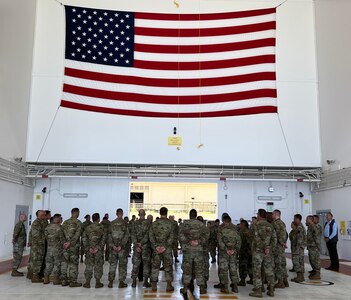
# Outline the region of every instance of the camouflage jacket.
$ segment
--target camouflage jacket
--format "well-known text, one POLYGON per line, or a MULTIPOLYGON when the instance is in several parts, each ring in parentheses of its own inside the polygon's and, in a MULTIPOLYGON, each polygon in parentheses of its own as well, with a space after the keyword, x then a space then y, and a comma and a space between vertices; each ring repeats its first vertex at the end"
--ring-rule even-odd
POLYGON ((62 237, 63 243, 68 242, 71 244, 71 247, 75 247, 79 245, 80 244, 81 228, 81 221, 75 218, 71 217, 62 224, 62 237))
POLYGON ((218 241, 218 247, 220 252, 225 252, 228 250, 234 250, 238 253, 241 247, 241 239, 236 227, 234 224, 230 223, 231 224, 222 224, 219 228, 217 237, 218 241))
POLYGON ((306 232, 305 228, 302 224, 298 224, 300 225, 297 225, 295 237, 294 243, 296 246, 296 250, 300 249, 304 249, 306 245, 306 232))
POLYGON ((62 238, 61 225, 52 223, 53 224, 49 224, 45 229, 45 236, 48 246, 48 247, 58 249, 60 250, 63 249, 63 243, 62 238))
POLYGON ((32 223, 31 230, 30 238, 32 246, 32 247, 36 247, 36 246, 40 247, 44 247, 45 245, 45 234, 44 230, 45 230, 43 221, 38 219, 37 219, 32 223))
POLYGON ((252 252, 261 252, 261 253, 265 251, 265 249, 274 249, 277 243, 277 238, 273 225, 268 222, 265 220, 259 220, 254 224, 253 229, 253 233, 252 252))
POLYGON ((132 242, 135 246, 136 243, 140 243, 141 245, 145 245, 149 244, 149 232, 151 224, 150 222, 145 219, 143 220, 140 219, 133 222, 132 230, 131 234, 132 238, 132 242))
POLYGON ((217 239, 218 231, 219 226, 217 225, 212 225, 210 228, 210 230, 209 243, 213 245, 217 245, 218 243, 217 239))
POLYGON ((110 248, 113 248, 113 246, 125 248, 127 246, 130 236, 128 228, 128 223, 123 220, 124 219, 119 219, 117 218, 110 223, 108 235, 108 243, 110 246, 110 248))
POLYGON ((172 223, 169 219, 163 218, 161 218, 152 223, 149 233, 149 238, 151 245, 152 249, 154 249, 159 246, 161 246, 165 247, 167 252, 171 251, 172 247, 173 239, 173 227, 172 223))
POLYGON ((20 221, 15 225, 13 233, 13 243, 24 247, 26 246, 26 238, 27 238, 25 225, 24 224, 24 223, 20 221))
POLYGON ((306 240, 306 243, 307 247, 315 247, 320 248, 321 235, 318 228, 314 223, 308 225, 306 240))
POLYGON ((288 236, 286 229, 286 225, 285 224, 281 219, 274 220, 272 224, 276 232, 277 238, 277 247, 281 247, 287 242, 288 236))
POLYGON ((93 223, 91 221, 87 222, 88 221, 84 221, 81 226, 81 235, 83 235, 84 231, 85 230, 87 226, 91 225, 93 223))
POLYGON ((172 222, 173 238, 173 244, 178 244, 179 234, 179 227, 177 221, 173 220, 172 222))
POLYGON ((240 252, 242 255, 245 254, 251 255, 252 251, 251 250, 253 238, 253 234, 251 229, 246 228, 239 231, 241 242, 240 252))
POLYGON ((179 230, 179 239, 181 247, 184 252, 195 251, 204 251, 204 247, 208 240, 209 236, 208 232, 205 226, 201 221, 194 219, 184 220, 182 224, 180 225, 179 230), (192 246, 190 242, 194 240, 198 240, 198 246, 192 246))
POLYGON ((105 245, 106 239, 106 233, 103 225, 95 222, 93 222, 93 223, 86 227, 86 228, 83 233, 82 237, 83 245, 85 252, 89 252, 89 248, 94 247, 98 249, 99 251, 103 251, 105 245))
POLYGON ((323 233, 323 227, 318 223, 319 224, 315 224, 317 228, 319 236, 321 237, 323 233))
POLYGON ((295 239, 296 233, 296 229, 292 229, 289 234, 289 237, 291 249, 292 252, 296 251, 296 237, 295 239))

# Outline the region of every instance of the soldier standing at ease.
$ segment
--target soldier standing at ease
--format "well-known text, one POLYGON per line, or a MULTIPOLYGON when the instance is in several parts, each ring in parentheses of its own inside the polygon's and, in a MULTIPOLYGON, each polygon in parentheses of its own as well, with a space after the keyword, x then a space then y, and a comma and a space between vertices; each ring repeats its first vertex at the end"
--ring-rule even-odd
POLYGON ((292 258, 292 265, 293 265, 292 269, 289 270, 289 272, 295 272, 295 264, 296 258, 295 260, 294 255, 297 255, 293 253, 296 253, 296 243, 295 245, 296 237, 296 226, 294 222, 292 222, 291 225, 291 231, 289 233, 290 246, 291 250, 292 258))
POLYGON ((90 288, 90 284, 92 276, 94 275, 96 281, 95 288, 102 288, 101 278, 103 274, 104 256, 104 249, 106 236, 104 226, 98 222, 100 222, 100 217, 99 213, 94 213, 92 216, 93 223, 85 228, 82 238, 86 256, 85 263, 86 266, 85 271, 85 278, 86 282, 84 283, 83 287, 90 288))
POLYGON ((207 283, 209 280, 209 270, 210 266, 209 259, 209 248, 208 246, 209 242, 210 230, 208 226, 206 226, 206 222, 204 220, 202 216, 199 216, 198 215, 197 220, 201 221, 204 225, 205 231, 205 241, 203 247, 203 254, 204 258, 203 269, 203 273, 205 285, 206 290, 207 288, 207 283))
POLYGON ((302 218, 303 217, 299 214, 295 214, 294 217, 294 222, 296 226, 296 231, 294 243, 296 247, 294 253, 292 253, 293 260, 295 259, 294 263, 293 261, 295 271, 298 275, 294 278, 290 280, 292 281, 298 283, 305 281, 304 276, 304 249, 306 245, 306 232, 305 228, 301 222, 302 218))
MULTIPOLYGON (((85 220, 82 224, 81 229, 82 227, 81 232, 82 237, 84 232, 84 231, 88 225, 92 224, 92 223, 90 219, 90 215, 88 213, 84 218, 85 220)), ((85 253, 83 243, 83 239, 81 239, 81 246, 80 253, 81 257, 80 262, 83 263, 83 257, 85 253)))
POLYGON ((63 242, 61 239, 62 237, 60 221, 60 215, 56 215, 52 218, 52 222, 45 228, 45 236, 47 243, 47 249, 45 265, 44 276, 44 284, 49 284, 49 277, 52 277, 52 281, 54 285, 62 284, 59 276, 62 258, 62 248, 63 242))
POLYGON ((172 248, 173 256, 175 260, 175 263, 179 263, 178 256, 178 245, 179 227, 177 221, 175 221, 175 219, 174 215, 169 216, 169 218, 172 222, 173 228, 173 235, 174 239, 172 244, 172 248))
POLYGON ((113 287, 113 282, 116 276, 116 269, 118 263, 119 279, 119 288, 124 288, 128 286, 125 282, 127 275, 128 253, 127 249, 130 236, 128 228, 128 224, 123 218, 123 210, 119 207, 116 212, 117 218, 111 222, 108 237, 108 244, 110 247, 110 259, 109 261, 110 265, 108 277, 109 282, 108 287, 111 288, 113 287))
POLYGON ((71 211, 71 217, 62 224, 62 236, 61 238, 63 242, 63 260, 61 266, 62 282, 62 286, 78 287, 82 286, 82 283, 77 282, 78 275, 79 255, 80 242, 81 232, 81 222, 82 221, 78 220, 79 214, 79 208, 73 208, 71 211))
POLYGON ((309 279, 314 280, 319 280, 321 279, 320 270, 321 269, 320 262, 320 243, 321 233, 318 227, 314 224, 313 220, 313 216, 308 216, 306 219, 306 224, 308 228, 307 230, 307 234, 306 243, 308 251, 309 259, 312 269, 312 271, 310 271, 309 279))
POLYGON ((232 291, 238 294, 238 285, 237 258, 241 245, 241 239, 239 234, 235 225, 231 223, 231 219, 229 215, 223 217, 223 226, 220 227, 218 231, 218 238, 219 258, 218 264, 220 281, 222 284, 221 292, 225 293, 229 293, 228 286, 228 270, 232 285, 232 291))
MULTIPOLYGON (((111 222, 109 220, 109 214, 107 213, 106 212, 101 223, 104 227, 106 237, 108 237, 108 235, 110 227, 111 222)), ((105 253, 105 261, 109 261, 110 255, 110 247, 108 243, 108 238, 106 238, 105 253)))
POLYGON ((219 219, 217 219, 213 222, 211 222, 210 230, 209 247, 211 259, 211 263, 216 263, 217 249, 218 244, 217 239, 218 230, 219 224, 220 223, 219 219))
POLYGON ((267 295, 274 297, 274 259, 272 253, 272 249, 276 246, 277 240, 274 228, 271 224, 267 222, 266 217, 266 210, 262 209, 259 209, 258 212, 257 222, 253 226, 253 240, 252 247, 253 269, 253 279, 254 287, 253 292, 248 295, 254 297, 262 298, 262 270, 266 277, 268 284, 268 288, 267 295))
POLYGON ((252 271, 252 254, 251 247, 253 238, 252 233, 252 232, 249 228, 248 222, 245 220, 241 220, 240 223, 240 229, 239 233, 241 238, 241 245, 239 255, 239 269, 240 281, 237 286, 246 286, 246 282, 245 281, 247 276, 249 275, 250 279, 249 283, 253 284, 252 283, 253 276, 252 271))
POLYGON ((281 211, 277 209, 272 213, 273 220, 272 224, 276 232, 277 238, 277 244, 273 251, 274 260, 275 264, 275 274, 277 282, 274 288, 282 288, 289 287, 288 280, 287 281, 288 276, 286 268, 286 263, 285 250, 287 246, 286 242, 288 237, 285 223, 281 219, 281 211))
POLYGON ((165 274, 165 278, 167 282, 167 286, 166 290, 169 292, 174 290, 172 285, 173 277, 173 270, 172 266, 173 264, 172 253, 173 233, 173 229, 172 222, 167 218, 168 210, 165 206, 160 209, 160 218, 155 221, 151 226, 149 236, 150 241, 153 252, 152 256, 152 260, 151 281, 152 291, 157 291, 157 285, 160 265, 162 261, 163 263, 165 274))
POLYGON ((26 222, 27 218, 26 214, 22 213, 19 216, 19 222, 15 225, 13 233, 13 237, 12 241, 13 245, 13 263, 11 276, 17 277, 21 276, 25 276, 24 275, 23 273, 18 271, 18 269, 20 266, 22 260, 23 254, 24 249, 26 245, 26 237, 27 239, 25 224, 24 226, 24 222, 26 222))

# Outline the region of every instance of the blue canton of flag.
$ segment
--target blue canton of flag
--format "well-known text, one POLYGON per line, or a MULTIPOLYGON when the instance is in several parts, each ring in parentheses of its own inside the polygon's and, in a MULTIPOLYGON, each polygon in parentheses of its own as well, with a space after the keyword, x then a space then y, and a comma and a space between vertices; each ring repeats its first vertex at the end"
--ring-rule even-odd
POLYGON ((66 6, 66 51, 65 55, 66 59, 91 63, 115 66, 133 67, 134 57, 134 13, 75 7, 66 6))

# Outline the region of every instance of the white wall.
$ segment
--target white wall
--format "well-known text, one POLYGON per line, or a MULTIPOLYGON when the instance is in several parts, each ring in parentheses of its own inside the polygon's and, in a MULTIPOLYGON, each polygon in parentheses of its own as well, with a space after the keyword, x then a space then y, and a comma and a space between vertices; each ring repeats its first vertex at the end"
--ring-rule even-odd
MULTIPOLYGON (((279 123, 278 116, 274 114, 237 117, 177 120, 173 119, 142 118, 100 114, 60 108, 41 155, 39 154, 55 114, 60 103, 64 57, 64 8, 54 1, 38 0, 34 61, 27 157, 27 161, 100 162, 207 164, 289 166, 291 163, 279 123), (178 132, 183 138, 183 147, 179 152, 173 147, 167 146, 167 137, 172 135, 174 126, 178 127, 178 132), (197 149, 199 143, 203 143, 205 147, 197 149)), ((320 166, 320 157, 314 31, 314 9, 312 0, 290 0, 277 9, 277 76, 279 113, 293 160, 294 166, 320 166)), ((176 9, 172 1, 156 0, 113 0, 97 1, 67 0, 65 4, 124 10, 187 13, 234 11, 277 6, 282 1, 181 1, 180 8, 176 9)))

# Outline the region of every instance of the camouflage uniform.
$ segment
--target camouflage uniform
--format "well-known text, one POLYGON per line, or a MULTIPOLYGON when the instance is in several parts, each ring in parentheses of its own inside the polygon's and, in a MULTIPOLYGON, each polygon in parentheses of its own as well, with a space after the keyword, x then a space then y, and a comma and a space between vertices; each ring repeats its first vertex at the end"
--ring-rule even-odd
MULTIPOLYGON (((81 229, 81 234, 83 237, 83 234, 87 226, 91 225, 92 223, 91 221, 87 222, 88 221, 84 221, 82 224, 81 229)), ((81 259, 83 259, 83 254, 84 256, 85 252, 83 244, 83 239, 81 239, 81 246, 80 251, 81 259)))
POLYGON ((276 219, 278 220, 274 220, 272 224, 276 232, 277 238, 277 243, 276 247, 274 247, 273 251, 275 267, 275 272, 276 280, 280 281, 286 279, 288 276, 286 268, 285 246, 288 236, 286 230, 286 226, 284 222, 280 219, 276 219))
POLYGON ((90 280, 94 274, 95 279, 101 279, 103 274, 104 256, 104 249, 106 238, 105 230, 103 225, 96 222, 91 223, 84 231, 82 238, 86 257, 85 262, 86 267, 85 270, 85 279, 90 280), (97 250, 96 254, 92 254, 89 250, 91 248, 96 248, 97 250))
POLYGON ((67 279, 72 283, 76 283, 78 275, 79 255, 80 242, 81 230, 81 221, 75 218, 71 217, 71 218, 65 221, 62 225, 61 238, 63 243, 69 242, 71 246, 67 249, 63 249, 63 260, 61 264, 61 270, 62 278, 65 282, 67 279))
POLYGON ((127 274, 127 269, 128 257, 127 251, 128 243, 130 236, 128 228, 128 224, 122 219, 116 219, 111 222, 109 230, 108 239, 108 244, 110 248, 110 257, 109 261, 110 265, 108 277, 108 281, 113 281, 116 276, 116 272, 117 264, 119 264, 118 268, 119 276, 119 281, 125 281, 127 274), (122 248, 120 252, 113 251, 114 246, 118 247, 119 246, 122 248))
MULTIPOLYGON (((289 234, 290 245, 292 257, 292 260, 293 268, 292 268, 295 272, 295 263, 296 259, 294 257, 295 254, 297 249, 296 246, 296 229, 292 229, 289 234)), ((291 269, 290 271, 292 271, 291 269)))
POLYGON ((26 245, 26 238, 27 238, 25 226, 23 222, 19 221, 15 226, 14 228, 13 237, 13 270, 17 270, 20 266, 22 259, 24 249, 26 245))
POLYGON ((239 274, 241 279, 245 280, 248 274, 252 279, 252 253, 251 248, 253 237, 252 232, 253 231, 247 228, 243 228, 239 232, 241 239, 241 245, 239 255, 239 274))
POLYGON ((173 262, 172 254, 173 232, 173 227, 172 222, 168 219, 164 218, 160 218, 152 224, 149 233, 149 238, 153 252, 152 256, 151 282, 158 282, 159 269, 162 261, 164 268, 165 274, 165 278, 167 282, 173 282, 173 270, 172 266, 173 262), (155 249, 160 246, 165 247, 165 252, 159 255, 155 249))
POLYGON ((206 231, 206 227, 201 221, 194 219, 189 220, 184 220, 179 229, 179 238, 183 253, 182 269, 183 271, 183 279, 182 279, 184 288, 186 289, 192 281, 193 275, 197 281, 197 285, 205 287, 204 272, 204 258, 203 254, 204 250, 204 246, 208 237, 206 231), (198 246, 192 246, 190 242, 194 240, 198 240, 198 246))
POLYGON ((295 272, 300 273, 304 273, 305 269, 304 268, 304 250, 306 243, 306 232, 305 227, 301 224, 297 225, 297 226, 294 238, 294 244, 296 247, 293 253, 292 254, 292 258, 295 271, 295 272))
POLYGON ((133 222, 132 237, 132 242, 134 246, 133 256, 132 261, 133 266, 132 273, 132 278, 138 278, 139 269, 141 262, 143 265, 143 275, 145 279, 150 278, 151 268, 151 248, 149 240, 149 232, 151 224, 147 219, 141 220, 141 219, 133 222), (136 250, 136 245, 141 243, 141 248, 142 250, 140 254, 136 250))
POLYGON ((308 225, 306 242, 307 246, 310 263, 313 270, 316 271, 320 272, 321 267, 320 264, 320 243, 321 233, 319 229, 315 224, 312 223, 308 225))
POLYGON ((277 241, 277 237, 274 229, 272 225, 265 220, 258 220, 253 227, 252 260, 253 258, 253 278, 254 288, 257 289, 262 287, 262 269, 266 276, 267 281, 270 286, 274 287, 274 260, 273 256, 272 251, 276 245, 277 241), (265 255, 265 249, 269 249, 270 251, 268 255, 265 255))
POLYGON ((59 277, 61 265, 62 260, 63 242, 61 239, 62 237, 61 229, 61 225, 52 223, 45 228, 45 237, 48 245, 46 257, 44 275, 49 277, 50 275, 59 277))
POLYGON ((205 226, 205 241, 203 247, 203 254, 204 258, 203 271, 205 283, 206 286, 206 284, 209 279, 209 270, 210 266, 209 259, 209 244, 210 230, 209 228, 205 226))
POLYGON ((219 256, 218 260, 219 276, 220 282, 226 286, 228 285, 228 270, 232 284, 238 284, 237 259, 237 255, 240 249, 241 245, 241 239, 236 227, 236 226, 231 223, 227 224, 223 223, 219 228, 218 233, 218 240, 219 256), (228 255, 227 252, 229 250, 233 250, 235 251, 233 255, 228 255))
POLYGON ((210 230, 209 245, 209 249, 212 261, 213 262, 217 261, 216 260, 216 254, 217 256, 216 250, 218 246, 217 237, 218 231, 218 227, 220 226, 213 224, 215 225, 211 225, 210 230))
POLYGON ((102 220, 101 223, 103 225, 106 237, 105 244, 105 261, 109 261, 110 255, 110 247, 108 243, 108 236, 111 223, 109 220, 102 220))
POLYGON ((174 240, 173 238, 172 248, 173 256, 175 259, 176 261, 178 258, 178 241, 179 229, 178 222, 174 220, 172 221, 173 229, 173 234, 174 240))
POLYGON ((45 253, 45 226, 44 221, 45 223, 47 222, 39 219, 37 219, 32 223, 31 230, 31 259, 30 257, 31 262, 31 266, 33 274, 34 275, 38 276, 41 270, 44 257, 45 253))

